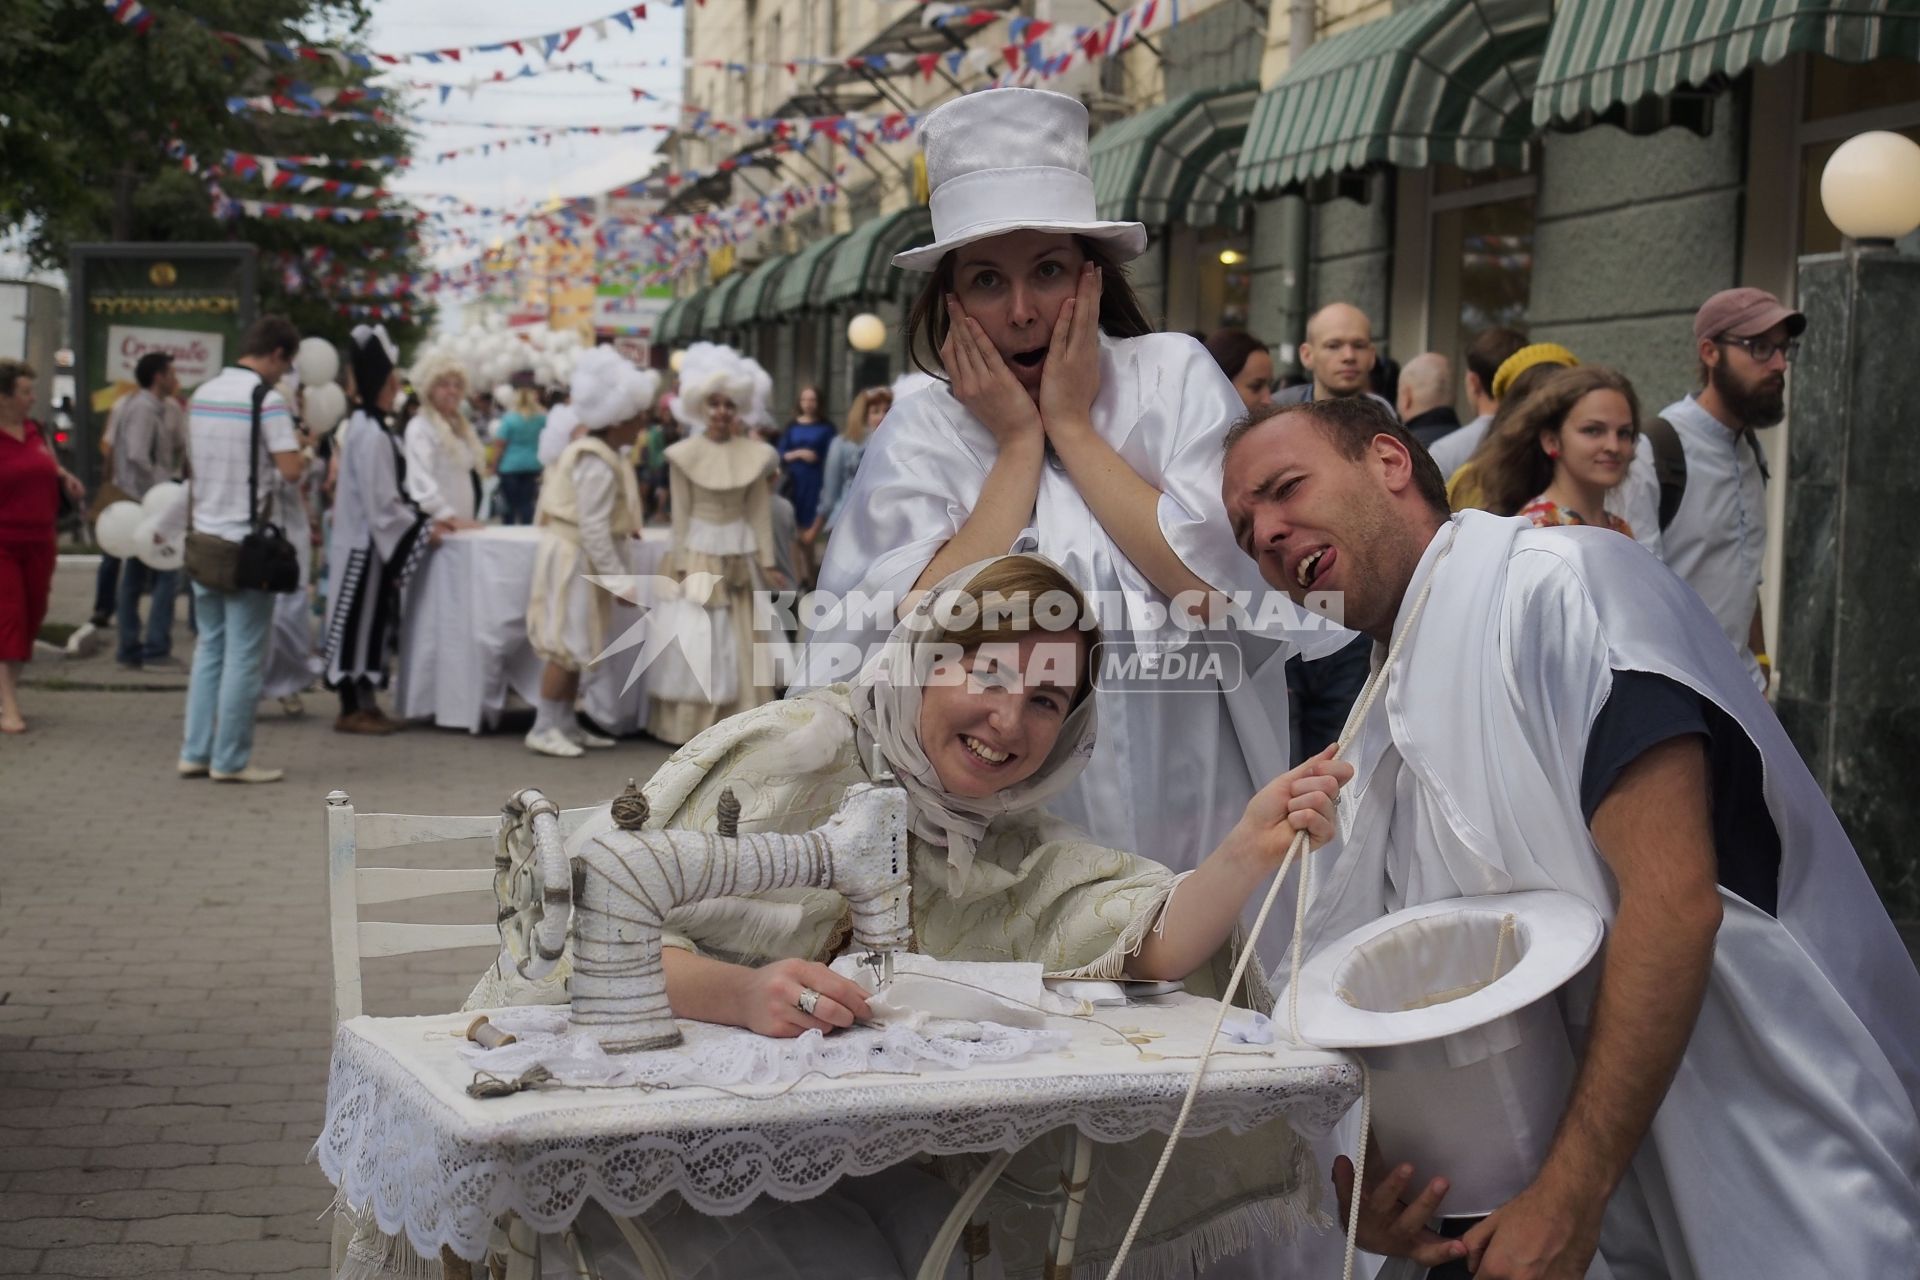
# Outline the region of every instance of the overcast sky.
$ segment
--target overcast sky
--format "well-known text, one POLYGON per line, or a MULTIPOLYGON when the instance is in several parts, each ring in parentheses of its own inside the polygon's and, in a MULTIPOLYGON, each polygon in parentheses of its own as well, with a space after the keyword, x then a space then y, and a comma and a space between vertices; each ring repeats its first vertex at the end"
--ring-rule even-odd
MULTIPOLYGON (((482 85, 472 94, 457 90, 442 104, 435 93, 412 93, 417 116, 456 123, 421 125, 416 134, 415 156, 421 157, 532 131, 546 125, 628 125, 674 119, 681 86, 682 11, 665 3, 654 3, 632 33, 609 21, 604 41, 587 31, 555 64, 593 61, 596 70, 617 85, 600 84, 586 74, 547 74, 502 85, 482 85), (629 87, 656 93, 668 103, 634 101, 629 87), (511 130, 477 128, 479 123, 525 126, 511 130), (624 66, 620 63, 655 63, 670 59, 668 66, 624 66)), ((440 164, 419 163, 389 184, 400 193, 454 194, 478 205, 503 206, 530 199, 596 194, 645 175, 652 166, 658 137, 644 133, 610 137, 562 136, 545 145, 515 146, 485 157, 475 155, 440 164)), ((553 0, 533 6, 519 0, 377 0, 367 43, 376 53, 470 46, 563 30, 608 16, 619 0, 553 0)), ((525 65, 541 68, 545 62, 530 49, 528 53, 463 54, 460 63, 410 63, 379 80, 461 83, 501 70, 511 75, 525 65)))

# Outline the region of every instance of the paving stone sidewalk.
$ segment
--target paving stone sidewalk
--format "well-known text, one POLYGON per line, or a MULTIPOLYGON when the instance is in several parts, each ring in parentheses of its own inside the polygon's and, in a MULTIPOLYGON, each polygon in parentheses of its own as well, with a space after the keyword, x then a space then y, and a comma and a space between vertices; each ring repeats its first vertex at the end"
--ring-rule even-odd
MULTIPOLYGON (((514 788, 538 785, 565 806, 601 800, 665 760, 667 749, 643 740, 568 762, 532 756, 512 733, 479 737, 422 727, 384 739, 333 734, 330 696, 308 695, 308 716, 290 720, 269 704, 260 712, 255 761, 288 769, 281 784, 249 788, 175 777, 185 680, 105 681, 112 689, 72 687, 47 663, 22 695, 32 732, 0 739, 0 1276, 325 1276, 331 1188, 308 1156, 322 1121, 331 1023, 331 983, 326 924, 323 796, 340 787, 363 812, 493 813, 514 788)), ((369 962, 365 975, 370 1014, 453 1009, 491 956, 485 949, 369 962)), ((92 569, 61 565, 53 621, 84 622, 92 569)), ((418 920, 486 920, 493 914, 483 894, 421 903, 418 920)), ((451 849, 442 865, 488 863, 489 849, 451 849)), ((190 659, 190 638, 182 628, 175 652, 190 659)))

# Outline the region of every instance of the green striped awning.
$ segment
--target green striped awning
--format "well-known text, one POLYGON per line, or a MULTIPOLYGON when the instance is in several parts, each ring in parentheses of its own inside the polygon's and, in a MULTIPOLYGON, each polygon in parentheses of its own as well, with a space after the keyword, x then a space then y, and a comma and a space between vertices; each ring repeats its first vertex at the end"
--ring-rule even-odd
POLYGON ((768 317, 774 284, 790 260, 790 256, 782 254, 765 260, 749 274, 732 298, 732 305, 724 319, 726 324, 737 327, 768 317))
POLYGON ((1233 198, 1231 179, 1234 159, 1244 139, 1257 97, 1257 85, 1241 84, 1219 89, 1192 92, 1105 127, 1092 140, 1089 156, 1099 215, 1104 220, 1137 221, 1156 226, 1170 224, 1209 225, 1221 220, 1233 198))
POLYGON ((699 293, 674 299, 662 314, 656 328, 655 342, 670 345, 680 341, 682 328, 685 324, 690 307, 697 309, 701 301, 699 293))
POLYGON ((1534 91, 1533 119, 1541 125, 1584 122, 1615 107, 1739 74, 1756 63, 1772 64, 1793 53, 1814 53, 1854 64, 1887 57, 1920 62, 1920 0, 1856 0, 1852 3, 1817 3, 1812 0, 1561 0, 1534 91))
POLYGON ((1341 173, 1381 164, 1417 168, 1446 163, 1467 170, 1527 166, 1534 78, 1548 39, 1552 0, 1423 0, 1393 14, 1315 43, 1257 102, 1235 174, 1235 190, 1248 195, 1301 186, 1341 173))
POLYGON ((846 238, 846 232, 813 243, 793 255, 775 288, 771 309, 772 316, 783 316, 819 305, 816 295, 820 285, 824 283, 826 267, 835 251, 846 238))
POLYGON ((727 314, 730 304, 747 277, 747 273, 737 270, 730 273, 717 284, 705 293, 700 315, 694 323, 694 336, 715 337, 727 324, 727 314))
POLYGON ((904 274, 890 263, 895 253, 933 241, 930 211, 923 207, 913 207, 871 220, 849 233, 835 252, 817 291, 817 304, 827 306, 858 300, 877 301, 899 297, 904 274))

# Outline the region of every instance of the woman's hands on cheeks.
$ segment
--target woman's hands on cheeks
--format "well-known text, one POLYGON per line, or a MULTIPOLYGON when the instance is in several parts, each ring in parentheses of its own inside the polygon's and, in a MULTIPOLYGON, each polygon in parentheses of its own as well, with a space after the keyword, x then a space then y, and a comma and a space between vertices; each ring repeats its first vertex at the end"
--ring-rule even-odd
POLYGON ((871 1017, 865 991, 857 984, 817 962, 791 958, 774 961, 753 970, 747 980, 740 1024, 759 1034, 779 1038, 794 1038, 811 1029, 826 1033, 871 1017), (804 989, 814 990, 819 996, 812 1015, 803 1012, 797 1004, 804 989))
POLYGON ((1057 440, 1061 434, 1091 429, 1091 410, 1099 389, 1099 313, 1103 283, 1099 269, 1093 262, 1084 263, 1074 297, 1063 303, 1054 323, 1040 391, 1040 413, 1048 437, 1057 440))
POLYGON ((946 300, 950 331, 941 352, 942 363, 949 376, 954 397, 988 429, 1002 450, 1023 445, 1037 446, 1043 443, 1041 412, 1025 388, 1020 384, 983 331, 950 294, 946 300))
POLYGON ((1354 776, 1353 765, 1333 758, 1338 746, 1332 746, 1265 786, 1251 799, 1232 837, 1254 856, 1277 867, 1298 832, 1307 831, 1311 849, 1324 845, 1336 833, 1335 812, 1338 789, 1354 776))

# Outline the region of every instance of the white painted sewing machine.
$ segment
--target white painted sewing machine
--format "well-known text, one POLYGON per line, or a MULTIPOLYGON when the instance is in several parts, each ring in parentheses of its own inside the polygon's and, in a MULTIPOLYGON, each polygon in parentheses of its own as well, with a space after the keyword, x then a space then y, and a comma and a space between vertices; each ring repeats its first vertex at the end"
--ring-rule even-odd
POLYGON ((801 834, 737 834, 738 805, 729 789, 721 796, 719 834, 643 828, 648 818, 647 800, 632 786, 611 805, 616 829, 585 840, 570 858, 561 839, 557 808, 536 789, 517 792, 504 809, 496 843, 495 880, 502 964, 531 980, 547 976, 571 944, 570 1021, 593 1036, 608 1053, 672 1048, 682 1042, 667 997, 661 953, 661 928, 668 912, 703 900, 799 887, 833 889, 849 900, 854 944, 878 956, 885 976, 891 976, 891 955, 911 942, 905 790, 897 785, 862 784, 849 789, 836 813, 819 827, 801 834))

